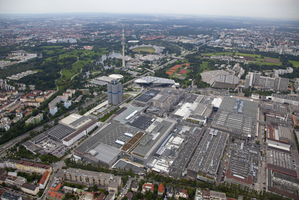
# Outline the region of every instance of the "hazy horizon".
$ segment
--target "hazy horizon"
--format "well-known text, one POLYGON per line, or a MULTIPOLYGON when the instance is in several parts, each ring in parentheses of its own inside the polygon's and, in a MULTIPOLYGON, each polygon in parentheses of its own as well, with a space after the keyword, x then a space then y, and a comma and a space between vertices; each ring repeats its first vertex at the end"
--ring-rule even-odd
POLYGON ((299 21, 299 0, 216 0, 212 0, 208 2, 200 0, 199 1, 189 0, 184 1, 184 2, 176 0, 163 0, 143 1, 131 0, 125 1, 117 0, 105 1, 105 2, 90 0, 81 1, 77 0, 55 0, 51 1, 37 0, 29 0, 25 1, 19 0, 12 0, 8 1, 0 1, 0 14, 56 14, 89 13, 134 14, 148 14, 191 15, 226 17, 239 17, 262 18, 274 19, 293 20, 299 21))

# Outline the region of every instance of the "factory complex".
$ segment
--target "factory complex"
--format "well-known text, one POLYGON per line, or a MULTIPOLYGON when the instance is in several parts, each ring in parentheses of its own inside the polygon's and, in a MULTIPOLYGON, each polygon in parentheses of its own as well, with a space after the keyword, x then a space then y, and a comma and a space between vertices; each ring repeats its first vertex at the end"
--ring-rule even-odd
MULTIPOLYGON (((188 178, 218 184, 222 182, 240 185, 240 187, 258 190, 266 190, 291 197, 298 189, 298 174, 296 144, 292 128, 289 124, 290 120, 295 124, 299 110, 299 106, 294 105, 297 99, 279 95, 274 95, 261 99, 230 96, 207 95, 192 93, 185 89, 176 87, 173 80, 154 77, 146 77, 135 80, 135 84, 140 84, 144 87, 139 94, 128 99, 127 94, 123 94, 122 85, 115 76, 107 81, 107 99, 83 115, 74 113, 61 119, 57 125, 23 144, 26 149, 34 153, 51 154, 60 157, 73 147, 72 158, 77 161, 96 164, 113 169, 125 169, 141 175, 147 172, 154 172, 175 178, 188 178), (107 113, 109 117, 103 122, 99 122, 107 113), (288 187, 284 190, 280 189, 286 182, 288 187), (283 104, 277 99, 284 99, 283 104)), ((68 170, 66 179, 76 181, 73 170, 68 170)), ((85 178, 87 184, 90 178, 97 175, 92 174, 85 178)))

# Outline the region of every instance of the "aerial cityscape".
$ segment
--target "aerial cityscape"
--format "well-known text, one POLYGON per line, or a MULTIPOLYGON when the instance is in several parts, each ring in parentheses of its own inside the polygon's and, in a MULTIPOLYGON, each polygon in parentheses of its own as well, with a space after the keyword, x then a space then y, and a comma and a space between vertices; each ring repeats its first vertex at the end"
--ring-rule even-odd
MULTIPOLYGON (((145 8, 140 8, 140 12, 119 12, 117 7, 112 13, 111 2, 104 4, 97 13, 92 7, 88 13, 84 4, 69 5, 74 11, 56 9, 46 3, 30 7, 16 0, 19 4, 12 10, 13 3, 0 2, 0 95, 0 198, 6 200, 25 200, 29 199, 44 200, 90 200, 189 199, 200 200, 215 199, 222 200, 245 199, 299 199, 299 87, 299 15, 299 5, 295 1, 287 0, 277 16, 271 14, 269 10, 251 17, 249 12, 229 14, 203 9, 211 7, 210 3, 202 3, 201 13, 195 14, 193 7, 188 14, 175 10, 180 2, 174 1, 173 13, 167 8, 164 13, 159 9, 153 13, 153 7, 147 3, 148 11, 140 15, 145 8), (82 5, 82 12, 78 12, 78 5, 82 5)), ((128 10, 124 3, 113 1, 128 10)), ((262 7, 269 0, 261 0, 262 7)), ((248 6, 249 11, 260 12, 248 6)), ((277 0, 277 5, 282 6, 282 1, 277 0)), ((86 5, 91 5, 90 0, 86 0, 86 5)), ((234 6, 241 6, 240 2, 234 6)))

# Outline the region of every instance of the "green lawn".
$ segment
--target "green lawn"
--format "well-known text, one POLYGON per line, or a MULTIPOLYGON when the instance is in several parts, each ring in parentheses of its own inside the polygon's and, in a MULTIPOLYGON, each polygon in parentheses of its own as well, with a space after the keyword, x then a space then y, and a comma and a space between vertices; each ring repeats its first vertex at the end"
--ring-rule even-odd
POLYGON ((236 53, 235 55, 237 56, 250 57, 257 59, 258 58, 261 58, 261 56, 256 54, 252 54, 240 53, 236 53), (255 58, 256 56, 257 58, 255 58))
POLYGON ((299 66, 299 61, 290 60, 288 61, 292 63, 294 67, 298 68, 299 66))
POLYGON ((49 49, 62 48, 64 47, 62 46, 42 46, 41 48, 49 49))
POLYGON ((208 62, 202 62, 202 65, 201 63, 200 68, 202 68, 204 70, 209 70, 208 67, 208 62))
POLYGON ((63 69, 62 72, 62 74, 66 77, 63 79, 67 80, 71 78, 71 77, 75 74, 70 71, 71 70, 65 69, 63 69))

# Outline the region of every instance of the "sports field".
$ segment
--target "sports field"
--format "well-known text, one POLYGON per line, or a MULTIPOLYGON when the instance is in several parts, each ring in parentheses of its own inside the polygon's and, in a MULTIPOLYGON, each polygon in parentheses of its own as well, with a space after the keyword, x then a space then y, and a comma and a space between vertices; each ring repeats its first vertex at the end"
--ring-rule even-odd
POLYGON ((134 48, 133 51, 136 52, 145 52, 152 53, 156 50, 154 48, 150 47, 136 47, 138 48, 134 48))

